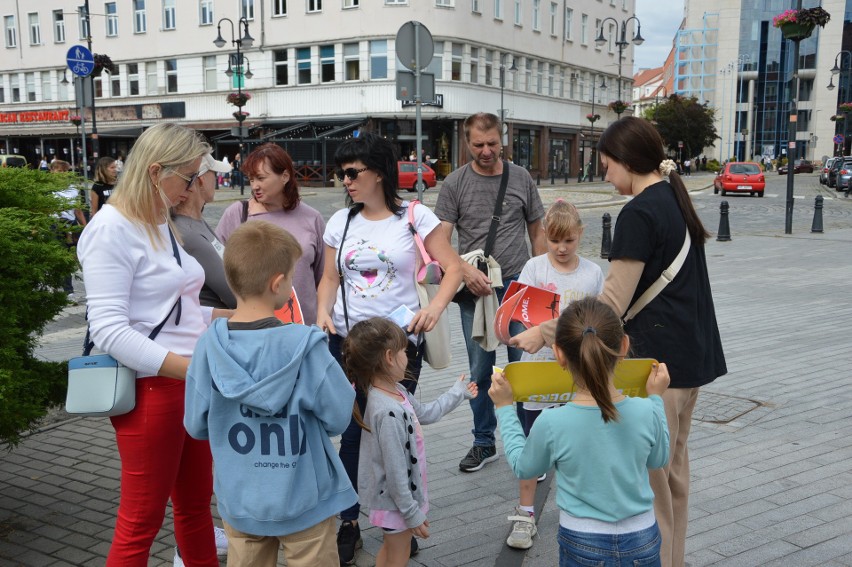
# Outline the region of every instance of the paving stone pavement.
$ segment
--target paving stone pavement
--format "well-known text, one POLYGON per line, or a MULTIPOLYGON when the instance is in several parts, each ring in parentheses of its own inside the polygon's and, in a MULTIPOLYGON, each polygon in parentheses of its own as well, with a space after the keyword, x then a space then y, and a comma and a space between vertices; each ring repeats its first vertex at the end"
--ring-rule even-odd
MULTIPOLYGON (((852 566, 852 416, 852 355, 847 345, 852 308, 847 291, 852 274, 848 258, 852 240, 852 227, 819 234, 736 236, 732 242, 707 241, 707 257, 729 373, 703 389, 696 409, 690 442, 692 479, 687 557, 688 566, 852 566)), ((119 463, 109 421, 104 418, 63 419, 57 411, 53 423, 26 437, 18 447, 0 457, 0 566, 102 566, 110 542, 118 496, 119 463)), ((540 488, 539 534, 532 549, 525 553, 505 548, 508 520, 517 497, 517 484, 503 458, 473 474, 460 473, 457 466, 472 441, 470 412, 464 404, 438 423, 424 427, 429 465, 431 538, 421 542, 421 552, 410 564, 437 567, 462 565, 549 566, 557 565, 555 487, 547 481, 540 488)), ((69 308, 43 338, 39 355, 61 361, 78 353, 83 331, 83 305, 69 308)), ((432 400, 468 368, 460 339, 455 341, 451 368, 439 372, 424 370, 418 394, 422 400, 432 400)), ((172 565, 174 539, 170 512, 152 550, 151 565, 172 565)), ((374 527, 363 530, 364 549, 356 554, 358 566, 373 565, 381 535, 374 527)), ((461 337, 456 307, 451 305, 452 336, 461 337)))

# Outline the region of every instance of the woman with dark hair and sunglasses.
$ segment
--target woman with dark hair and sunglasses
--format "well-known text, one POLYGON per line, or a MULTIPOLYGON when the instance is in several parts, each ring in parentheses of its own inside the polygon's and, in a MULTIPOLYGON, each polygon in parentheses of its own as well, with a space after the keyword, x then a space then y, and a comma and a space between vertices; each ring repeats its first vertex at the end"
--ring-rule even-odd
MULTIPOLYGON (((392 144, 379 135, 368 133, 344 142, 335 153, 337 176, 346 187, 348 208, 337 212, 329 220, 323 239, 326 244, 324 273, 318 291, 318 308, 317 325, 329 333, 329 348, 336 359, 340 362, 342 344, 352 325, 372 317, 386 317, 402 305, 415 314, 406 328, 414 336, 432 329, 451 300, 461 282, 461 260, 440 228, 440 220, 424 205, 414 206, 414 225, 430 256, 440 263, 445 272, 438 294, 426 308, 421 309, 415 285, 417 255, 414 237, 409 229, 408 214, 409 203, 398 195, 398 156, 392 144)), ((357 504, 341 513, 342 524, 337 536, 341 563, 347 564, 353 562, 355 549, 360 543, 360 530, 357 523, 359 508, 357 504)), ((340 456, 356 490, 361 428, 354 419, 341 438, 340 456)), ((409 392, 414 392, 422 364, 423 345, 409 341, 407 377, 402 383, 409 392)), ((355 398, 363 414, 366 401, 364 393, 359 391, 355 398)))
POLYGON ((301 306, 304 324, 311 325, 317 322, 317 289, 323 274, 325 247, 322 240, 325 224, 321 215, 317 210, 301 202, 292 159, 286 151, 275 143, 265 143, 250 153, 242 164, 241 170, 248 178, 253 196, 248 200, 235 203, 225 210, 216 229, 216 235, 226 246, 228 237, 244 222, 254 220, 263 220, 280 226, 294 236, 304 252, 296 264, 293 286, 301 306))

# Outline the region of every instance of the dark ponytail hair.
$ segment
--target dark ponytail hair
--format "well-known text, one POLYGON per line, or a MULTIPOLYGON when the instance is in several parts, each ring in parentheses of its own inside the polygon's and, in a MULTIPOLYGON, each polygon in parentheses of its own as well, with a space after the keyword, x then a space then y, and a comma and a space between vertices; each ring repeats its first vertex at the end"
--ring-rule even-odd
MULTIPOLYGON (((666 159, 663 142, 656 128, 649 121, 637 117, 629 116, 612 123, 601 135, 597 147, 599 153, 625 166, 629 171, 639 174, 648 174, 658 170, 662 161, 666 159)), ((674 194, 693 242, 704 244, 710 235, 703 225, 695 210, 681 177, 674 171, 669 174, 669 182, 674 189, 674 194)))
MULTIPOLYGON (((396 352, 407 349, 408 339, 401 327, 389 319, 381 317, 374 317, 354 324, 344 342, 342 349, 343 368, 350 381, 366 396, 373 378, 377 376, 390 375, 384 355, 387 350, 396 352)), ((353 417, 362 429, 370 431, 369 427, 365 424, 356 400, 353 406, 353 417)))
POLYGON ((610 395, 610 380, 619 359, 624 334, 621 321, 611 308, 594 297, 571 302, 558 319, 555 340, 555 344, 563 353, 567 361, 568 370, 572 373, 575 382, 585 387, 590 393, 598 405, 605 423, 618 420, 618 413, 610 395))

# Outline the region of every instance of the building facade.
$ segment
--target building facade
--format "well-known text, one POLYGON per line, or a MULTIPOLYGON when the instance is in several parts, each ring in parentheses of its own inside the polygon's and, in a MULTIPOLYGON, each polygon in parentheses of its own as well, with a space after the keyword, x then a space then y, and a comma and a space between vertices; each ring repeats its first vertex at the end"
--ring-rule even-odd
MULTIPOLYGON (((604 106, 617 97, 618 25, 633 15, 634 0, 331 0, 137 0, 86 2, 82 0, 0 0, 4 37, 0 62, 0 151, 22 154, 36 164, 41 156, 80 161, 80 128, 69 119, 80 114, 89 130, 94 116, 100 155, 126 154, 136 136, 147 127, 168 119, 201 130, 215 144, 218 154, 232 157, 239 151, 234 108, 224 99, 238 87, 252 96, 245 106, 245 152, 258 143, 275 140, 289 150, 308 177, 328 180, 331 157, 338 141, 358 131, 373 130, 395 141, 402 156, 416 148, 415 107, 397 99, 396 71, 405 70, 397 57, 396 34, 404 23, 417 20, 431 32, 434 53, 423 71, 434 75, 436 98, 422 107, 423 125, 422 146, 443 176, 467 159, 462 128, 463 118, 479 110, 502 114, 507 125, 505 156, 542 176, 578 175, 589 143, 615 115, 604 106), (95 108, 76 108, 75 81, 66 67, 66 54, 73 45, 88 45, 94 53, 108 55, 117 68, 93 79, 95 108), (232 40, 242 38, 241 16, 246 18, 253 45, 241 50, 243 61, 237 61, 232 40), (595 92, 596 111, 603 119, 592 126, 585 116, 592 111, 592 85, 611 85, 595 92), (213 43, 219 30, 227 44, 220 50, 213 43), (594 43, 602 24, 607 44, 594 43)), ((624 51, 623 97, 630 97, 633 44, 624 51)))

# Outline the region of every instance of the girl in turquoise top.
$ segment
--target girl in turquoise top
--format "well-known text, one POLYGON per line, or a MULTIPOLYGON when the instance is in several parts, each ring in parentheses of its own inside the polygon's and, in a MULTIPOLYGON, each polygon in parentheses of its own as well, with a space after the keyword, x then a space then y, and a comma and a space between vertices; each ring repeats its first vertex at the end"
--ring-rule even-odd
POLYGON ((629 351, 629 338, 624 334, 621 322, 611 308, 592 297, 570 303, 559 317, 553 350, 559 364, 572 373, 578 393, 563 407, 543 410, 526 439, 514 408, 512 388, 501 373, 494 373, 489 394, 494 402, 507 459, 515 475, 521 479, 535 478, 556 466, 557 504, 560 509, 560 567, 594 564, 613 565, 639 561, 644 565, 659 565, 660 534, 653 511, 653 493, 649 485, 648 469, 664 467, 669 458, 669 435, 661 396, 670 382, 665 364, 654 364, 646 385, 648 399, 626 397, 613 386, 615 364, 629 351))

